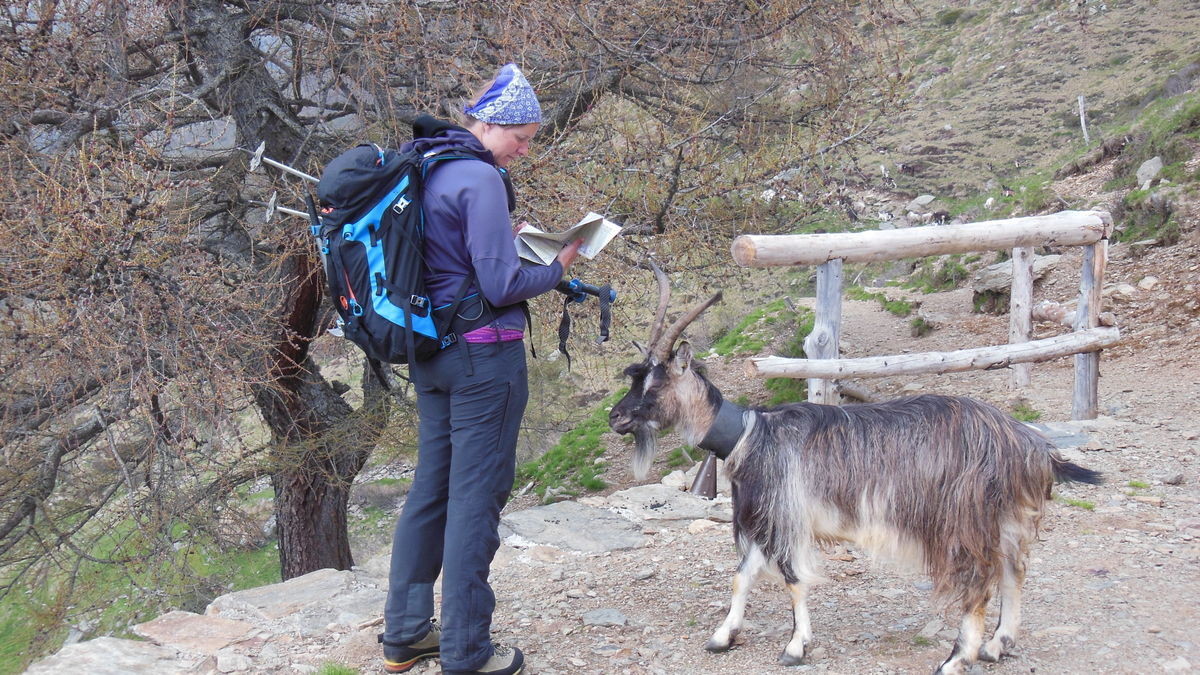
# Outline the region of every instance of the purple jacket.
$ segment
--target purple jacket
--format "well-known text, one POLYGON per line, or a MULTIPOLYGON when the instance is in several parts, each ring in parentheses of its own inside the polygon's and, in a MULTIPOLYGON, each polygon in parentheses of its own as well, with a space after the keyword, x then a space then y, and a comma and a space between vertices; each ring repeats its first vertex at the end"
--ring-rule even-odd
POLYGON ((497 320, 491 325, 506 329, 524 329, 525 317, 517 303, 553 289, 563 275, 562 265, 556 261, 548 266, 522 264, 516 252, 509 212, 508 189, 490 153, 469 131, 457 126, 421 123, 431 118, 421 117, 414 127, 414 141, 404 146, 402 151, 414 147, 422 153, 464 147, 482 159, 441 160, 432 163, 426 178, 424 190, 426 285, 435 307, 452 302, 463 278, 473 269, 476 281, 468 293, 479 291, 496 310, 497 320))

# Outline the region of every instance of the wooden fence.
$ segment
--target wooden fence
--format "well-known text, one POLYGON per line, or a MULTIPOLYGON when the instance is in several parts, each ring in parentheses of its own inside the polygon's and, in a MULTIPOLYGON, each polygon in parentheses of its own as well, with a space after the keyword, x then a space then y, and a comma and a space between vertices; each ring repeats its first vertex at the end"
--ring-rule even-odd
POLYGON ((1103 211, 1064 211, 1057 214, 943 226, 926 226, 883 231, 798 235, 741 235, 734 240, 731 253, 738 264, 751 267, 818 265, 815 327, 804 343, 807 359, 792 359, 774 356, 752 358, 746 362, 747 374, 759 377, 807 378, 810 402, 836 403, 835 379, 843 377, 874 377, 1012 367, 1014 387, 1029 386, 1031 363, 1074 354, 1075 366, 1072 419, 1094 419, 1098 412, 1098 351, 1119 341, 1118 328, 1099 325, 1100 303, 1112 219, 1103 211), (954 351, 840 359, 842 262, 873 262, 934 255, 1012 249, 1009 344, 954 351), (1033 247, 1046 246, 1084 246, 1079 298, 1071 333, 1032 341, 1033 247))

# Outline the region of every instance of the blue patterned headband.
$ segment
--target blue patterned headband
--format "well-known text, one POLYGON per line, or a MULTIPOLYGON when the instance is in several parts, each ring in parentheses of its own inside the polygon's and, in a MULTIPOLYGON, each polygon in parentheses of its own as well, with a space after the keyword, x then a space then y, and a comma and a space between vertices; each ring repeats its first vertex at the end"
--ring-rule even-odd
POLYGON ((519 125, 533 123, 538 123, 542 121, 541 109, 534 91, 527 79, 515 64, 510 63, 503 66, 491 87, 477 102, 464 108, 464 112, 469 116, 483 122, 506 125, 519 125))

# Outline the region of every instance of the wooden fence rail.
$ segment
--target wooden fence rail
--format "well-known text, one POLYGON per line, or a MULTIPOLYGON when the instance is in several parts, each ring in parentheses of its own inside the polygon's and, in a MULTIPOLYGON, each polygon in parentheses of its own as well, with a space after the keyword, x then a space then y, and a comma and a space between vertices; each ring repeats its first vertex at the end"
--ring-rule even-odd
POLYGON ((818 265, 815 325, 804 344, 808 359, 790 359, 772 356, 751 358, 746 365, 746 373, 757 376, 808 378, 810 402, 836 403, 835 377, 878 377, 902 374, 955 372, 974 369, 1013 368, 1013 386, 1020 388, 1030 386, 1029 364, 1074 354, 1075 366, 1072 419, 1094 419, 1098 413, 1098 374, 1099 350, 1120 340, 1117 328, 1099 327, 1100 294, 1107 257, 1107 241, 1113 226, 1109 213, 1101 211, 1067 211, 1054 214, 945 226, 927 226, 885 231, 800 235, 741 235, 733 241, 732 256, 742 266, 818 265), (870 262, 955 253, 1003 250, 1012 249, 1013 278, 1010 294, 1009 344, 954 351, 847 359, 839 359, 843 262, 870 262), (1084 246, 1080 291, 1073 332, 1032 342, 1032 249, 1043 245, 1084 246))

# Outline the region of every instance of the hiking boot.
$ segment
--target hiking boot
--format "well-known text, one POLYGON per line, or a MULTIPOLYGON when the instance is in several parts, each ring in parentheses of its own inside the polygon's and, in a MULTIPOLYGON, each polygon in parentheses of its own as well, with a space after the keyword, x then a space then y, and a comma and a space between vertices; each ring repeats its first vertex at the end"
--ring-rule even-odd
POLYGON ((495 645, 493 654, 479 669, 468 671, 443 669, 443 675, 516 675, 522 672, 524 663, 523 654, 518 648, 499 645, 495 645))
POLYGON ((406 645, 400 645, 384 641, 382 633, 378 637, 378 641, 383 645, 384 653, 384 671, 390 673, 402 673, 410 670, 419 659, 439 656, 441 630, 435 620, 431 619, 431 627, 427 634, 420 640, 414 643, 406 645))

